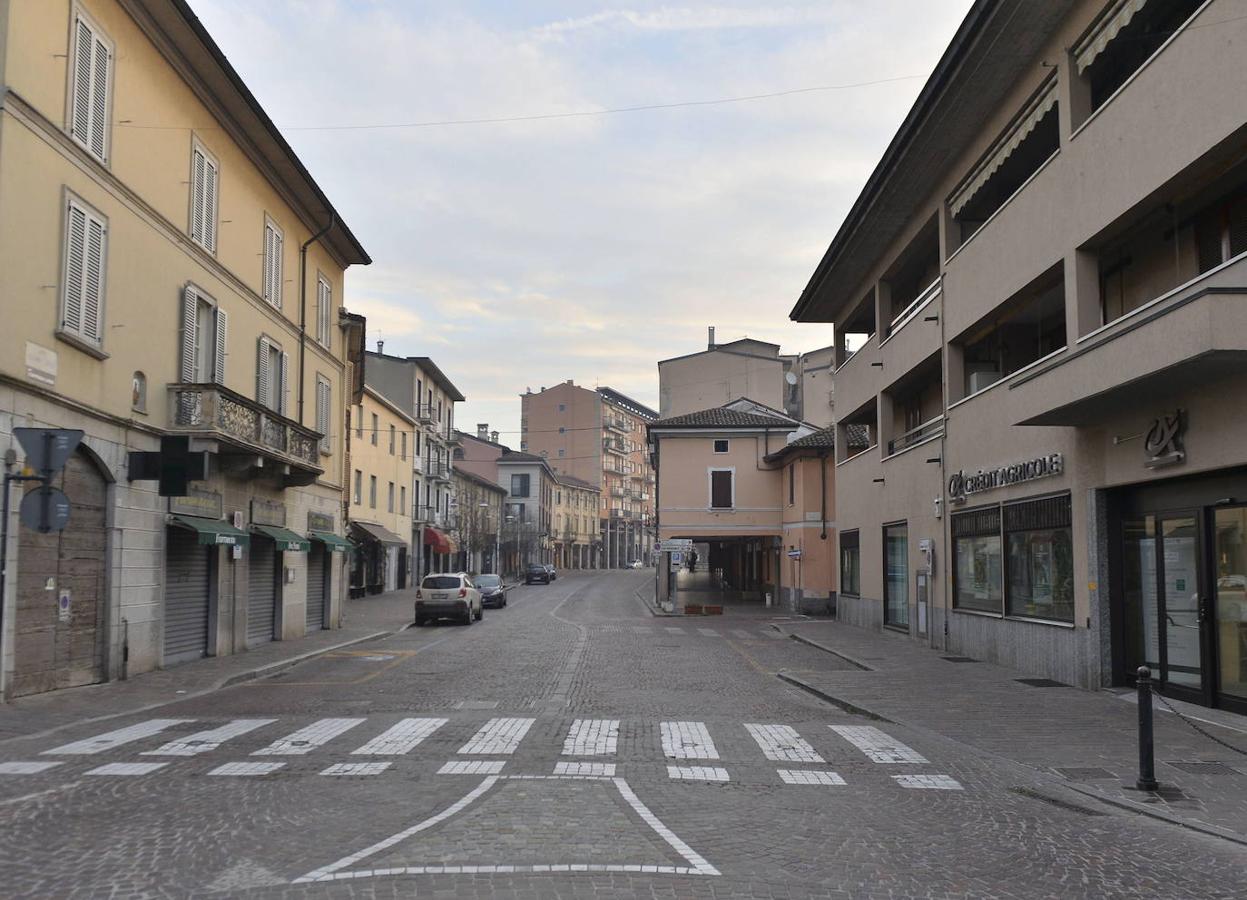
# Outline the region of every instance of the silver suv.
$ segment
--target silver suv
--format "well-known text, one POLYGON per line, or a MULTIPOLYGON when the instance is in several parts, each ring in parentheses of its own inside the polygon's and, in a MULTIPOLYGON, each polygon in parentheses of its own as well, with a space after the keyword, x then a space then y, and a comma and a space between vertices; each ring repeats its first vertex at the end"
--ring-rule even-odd
POLYGON ((466 574, 460 573, 427 574, 416 592, 414 621, 417 628, 432 620, 446 618, 454 619, 464 625, 471 625, 474 620, 481 620, 483 613, 481 593, 466 574))

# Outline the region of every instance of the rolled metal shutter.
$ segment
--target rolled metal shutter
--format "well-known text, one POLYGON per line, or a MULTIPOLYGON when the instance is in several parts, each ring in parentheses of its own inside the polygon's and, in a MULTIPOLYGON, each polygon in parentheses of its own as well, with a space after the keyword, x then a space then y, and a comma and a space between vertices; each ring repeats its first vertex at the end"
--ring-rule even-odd
POLYGON ((250 541, 250 561, 247 634, 246 642, 248 647, 274 640, 276 589, 276 553, 273 541, 253 534, 250 541))
POLYGON ((209 628, 210 548, 199 544, 195 533, 181 528, 168 528, 166 544, 165 613, 164 622, 164 661, 165 665, 196 659, 206 655, 209 628))
POLYGON ((307 589, 306 612, 306 628, 309 632, 322 629, 324 625, 327 580, 326 575, 326 564, 328 555, 323 544, 314 540, 307 555, 307 589))

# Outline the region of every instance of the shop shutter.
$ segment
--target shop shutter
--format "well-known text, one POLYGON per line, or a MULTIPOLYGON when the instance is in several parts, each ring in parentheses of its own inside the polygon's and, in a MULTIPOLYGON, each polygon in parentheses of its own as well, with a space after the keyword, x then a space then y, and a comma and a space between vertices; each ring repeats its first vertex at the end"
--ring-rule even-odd
POLYGON ((166 532, 166 567, 164 613, 164 665, 200 658, 207 653, 210 601, 210 548, 199 544, 194 533, 183 528, 169 528, 166 532))
POLYGON ((276 593, 277 557, 273 541, 256 535, 252 535, 249 548, 250 560, 247 627, 246 632, 246 642, 248 647, 272 641, 274 637, 276 593))
POLYGON ((327 562, 332 556, 319 541, 313 541, 307 555, 307 576, 306 627, 309 632, 322 629, 324 625, 324 618, 327 601, 327 562))

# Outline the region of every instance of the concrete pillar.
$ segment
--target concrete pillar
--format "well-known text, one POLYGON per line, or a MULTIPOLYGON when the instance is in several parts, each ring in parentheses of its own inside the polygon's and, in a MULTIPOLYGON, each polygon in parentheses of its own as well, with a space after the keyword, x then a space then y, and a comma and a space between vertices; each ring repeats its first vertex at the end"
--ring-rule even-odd
POLYGON ((1099 327, 1102 322, 1102 317, 1098 254, 1075 249, 1069 252, 1064 259, 1064 278, 1067 346, 1073 347, 1078 339, 1099 327))

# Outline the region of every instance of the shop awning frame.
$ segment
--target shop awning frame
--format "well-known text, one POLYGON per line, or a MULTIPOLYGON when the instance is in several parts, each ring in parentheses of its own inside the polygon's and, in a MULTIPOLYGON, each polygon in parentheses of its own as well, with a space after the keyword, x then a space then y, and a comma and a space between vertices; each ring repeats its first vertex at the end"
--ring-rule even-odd
POLYGON ((307 536, 309 540, 318 542, 326 546, 326 548, 332 552, 349 552, 354 549, 352 544, 344 538, 333 533, 316 531, 309 531, 307 536))
POLYGON ((408 542, 379 524, 361 521, 351 521, 350 526, 363 534, 366 539, 381 543, 407 547, 408 542))
POLYGON ((297 533, 282 527, 269 525, 254 524, 250 526, 252 532, 268 537, 276 542, 278 550, 307 553, 310 549, 310 541, 297 533))
POLYGON ((209 546, 221 545, 249 547, 250 537, 248 533, 235 528, 230 524, 222 520, 202 518, 193 516, 173 515, 168 521, 172 525, 196 532, 198 544, 209 546))

